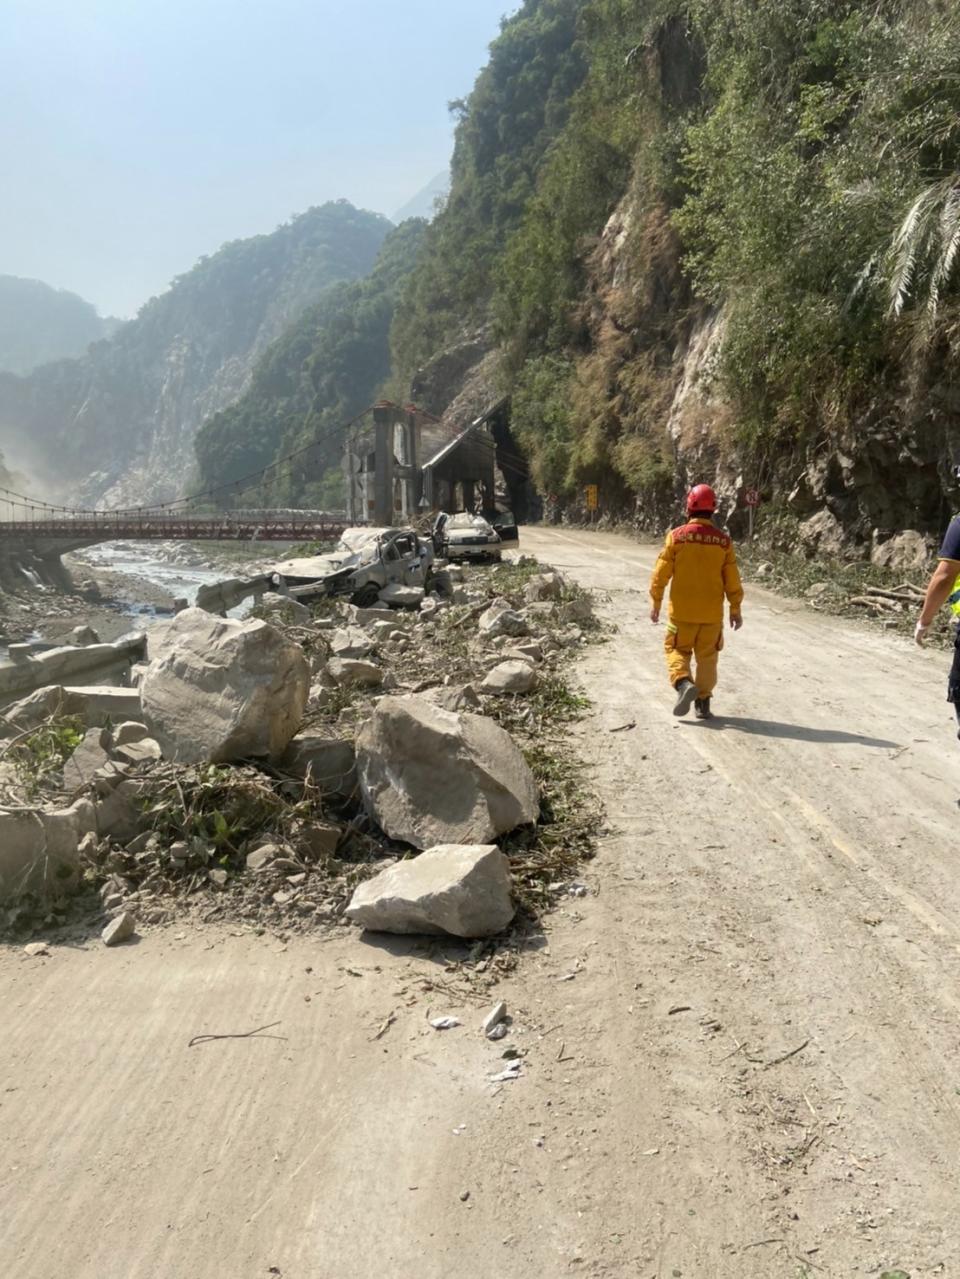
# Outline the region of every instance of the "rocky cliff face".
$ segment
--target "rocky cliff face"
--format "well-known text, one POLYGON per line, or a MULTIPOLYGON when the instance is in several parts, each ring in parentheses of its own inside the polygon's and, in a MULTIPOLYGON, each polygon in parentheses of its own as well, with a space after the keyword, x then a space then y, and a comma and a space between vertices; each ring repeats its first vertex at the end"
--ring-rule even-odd
POLYGON ((765 513, 770 540, 782 548, 829 556, 858 555, 880 566, 916 567, 934 549, 938 531, 949 517, 952 447, 944 434, 943 419, 960 411, 960 395, 948 380, 934 377, 923 389, 906 381, 868 399, 853 422, 831 422, 827 405, 819 436, 778 451, 746 443, 737 430, 737 411, 720 377, 722 351, 728 335, 728 308, 690 304, 675 239, 655 235, 656 215, 647 217, 646 234, 657 250, 638 256, 633 234, 643 219, 628 195, 609 220, 592 259, 589 290, 592 351, 583 364, 605 359, 621 391, 617 398, 620 430, 637 407, 623 388, 637 384, 663 424, 660 441, 667 465, 663 489, 650 488, 634 498, 634 515, 642 525, 658 529, 668 520, 679 494, 696 482, 709 482, 717 490, 726 520, 738 534, 746 530, 745 491, 756 487, 775 508, 765 513), (661 340, 653 370, 645 357, 658 335, 661 340), (663 321, 680 317, 668 343, 663 321), (637 379, 637 368, 646 366, 647 378, 637 379))
POLYGON ((710 480, 724 496, 724 516, 737 533, 746 528, 745 490, 761 492, 760 530, 774 543, 810 552, 902 562, 936 541, 958 497, 951 466, 959 461, 960 264, 960 18, 939 0, 843 0, 835 5, 815 0, 582 0, 571 26, 551 28, 562 0, 527 0, 507 23, 459 123, 451 197, 432 225, 423 259, 395 326, 395 349, 418 390, 443 383, 445 406, 472 375, 456 364, 457 342, 486 326, 498 351, 506 417, 550 513, 582 512, 585 485, 598 486, 602 512, 660 529, 673 518, 691 480, 710 480), (555 48, 562 37, 578 74, 553 76, 564 108, 519 151, 517 80, 536 64, 529 48, 555 48), (527 185, 511 180, 522 158, 527 185))
POLYGON ((370 268, 390 225, 385 219, 338 202, 308 211, 271 234, 229 244, 175 281, 168 292, 150 302, 110 340, 97 343, 84 358, 46 365, 23 378, 0 374, 0 446, 12 462, 72 503, 118 506, 160 501, 182 494, 194 470, 193 440, 204 419, 238 399, 246 388, 253 365, 262 351, 333 283, 363 276, 370 268))

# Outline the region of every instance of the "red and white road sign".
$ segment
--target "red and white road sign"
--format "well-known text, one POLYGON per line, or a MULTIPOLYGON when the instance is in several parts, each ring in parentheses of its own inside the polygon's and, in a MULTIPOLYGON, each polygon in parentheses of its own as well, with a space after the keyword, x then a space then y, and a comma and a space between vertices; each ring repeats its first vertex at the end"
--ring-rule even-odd
POLYGON ((749 507, 758 507, 761 501, 760 491, 756 489, 746 489, 744 498, 745 504, 749 507))

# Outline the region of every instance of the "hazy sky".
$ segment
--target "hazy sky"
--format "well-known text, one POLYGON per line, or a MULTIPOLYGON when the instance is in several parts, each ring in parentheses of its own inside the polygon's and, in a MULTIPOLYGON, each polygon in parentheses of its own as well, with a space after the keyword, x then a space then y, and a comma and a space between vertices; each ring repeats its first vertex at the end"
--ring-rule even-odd
POLYGON ((446 102, 467 93, 505 14, 518 8, 517 0, 2 0, 0 148, 0 273, 37 278, 82 294, 104 313, 128 316, 198 258, 228 240, 269 230, 308 206, 339 197, 390 215, 446 166, 452 141, 446 102))

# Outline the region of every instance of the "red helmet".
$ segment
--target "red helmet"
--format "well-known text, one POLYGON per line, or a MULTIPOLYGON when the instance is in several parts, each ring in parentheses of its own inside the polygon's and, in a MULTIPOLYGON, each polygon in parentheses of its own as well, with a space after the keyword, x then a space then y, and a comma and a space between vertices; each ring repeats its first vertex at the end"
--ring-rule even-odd
POLYGON ((716 511, 717 501, 714 491, 708 484, 698 484, 691 489, 687 496, 686 503, 686 509, 688 514, 700 513, 711 514, 716 511))

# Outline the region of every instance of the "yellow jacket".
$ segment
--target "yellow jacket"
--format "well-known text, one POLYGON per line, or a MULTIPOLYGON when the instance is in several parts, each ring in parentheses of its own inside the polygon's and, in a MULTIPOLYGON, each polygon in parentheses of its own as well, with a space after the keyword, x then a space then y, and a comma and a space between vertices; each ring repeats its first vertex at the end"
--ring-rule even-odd
POLYGON ((660 608, 667 585, 672 581, 669 614, 671 620, 699 624, 722 622, 724 598, 728 599, 732 615, 738 616, 744 594, 731 537, 706 518, 697 517, 668 533, 655 567, 650 586, 650 594, 656 609, 660 608))

